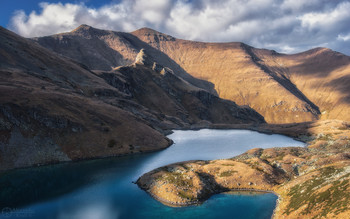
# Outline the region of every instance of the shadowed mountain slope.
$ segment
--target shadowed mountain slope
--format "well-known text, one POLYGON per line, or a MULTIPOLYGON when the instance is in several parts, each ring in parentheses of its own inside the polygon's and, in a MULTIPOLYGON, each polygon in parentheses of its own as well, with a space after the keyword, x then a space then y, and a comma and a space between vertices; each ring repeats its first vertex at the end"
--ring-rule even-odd
POLYGON ((171 141, 164 136, 167 131, 174 128, 209 127, 213 123, 259 123, 264 122, 264 118, 250 108, 243 108, 230 101, 220 99, 215 95, 193 85, 176 75, 172 69, 156 64, 152 58, 143 51, 139 55, 136 63, 109 71, 92 71, 84 65, 46 49, 35 42, 21 37, 3 28, 0 28, 0 162, 0 170, 22 167, 31 165, 109 156, 150 151, 161 149, 170 145, 171 141))
POLYGON ((140 150, 148 151, 168 147, 169 141, 162 134, 149 126, 133 114, 105 102, 97 95, 102 94, 108 94, 124 99, 126 95, 109 85, 101 78, 79 65, 5 29, 1 27, 0 32, 0 94, 0 130, 1 134, 0 149, 0 170, 37 164, 107 156, 130 153, 129 145, 141 145, 140 150))
POLYGON ((103 70, 108 71, 118 66, 127 65, 133 63, 135 58, 139 51, 143 48, 147 50, 149 55, 153 57, 157 63, 170 68, 179 76, 196 86, 207 90, 215 94, 216 94, 214 87, 211 83, 193 77, 184 71, 181 66, 180 66, 166 55, 150 46, 133 35, 128 33, 111 31, 97 29, 86 25, 82 25, 71 32, 36 38, 33 39, 43 46, 55 52, 71 58, 86 65, 89 69, 96 70, 103 70))
MULTIPOLYGON (((133 65, 116 68, 110 74, 116 75, 120 74, 128 83, 127 85, 134 101, 149 109, 181 120, 186 124, 195 124, 202 121, 212 122, 218 124, 226 124, 259 123, 264 122, 264 118, 249 107, 240 107, 231 101, 221 99, 207 91, 197 87, 191 84, 175 74, 173 70, 167 67, 164 67, 155 62, 151 57, 147 56, 147 51, 141 50, 136 59, 136 61, 133 65)), ((106 72, 104 76, 109 75, 106 72)))

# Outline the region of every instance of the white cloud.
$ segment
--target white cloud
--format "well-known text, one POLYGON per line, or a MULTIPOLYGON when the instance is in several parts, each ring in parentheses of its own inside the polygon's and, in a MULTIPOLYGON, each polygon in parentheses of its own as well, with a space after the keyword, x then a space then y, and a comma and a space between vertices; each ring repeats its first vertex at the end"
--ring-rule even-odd
POLYGON ((12 24, 11 24, 15 31, 24 36, 38 36, 47 34, 51 34, 54 32, 67 31, 72 27, 77 25, 76 18, 80 11, 86 9, 83 5, 67 4, 63 5, 60 3, 56 4, 40 3, 40 7, 43 9, 42 13, 38 14, 34 11, 27 16, 23 11, 17 11, 12 19, 12 24))
POLYGON ((296 0, 200 0, 193 1, 187 0, 124 0, 118 3, 111 3, 98 8, 89 8, 83 3, 78 4, 44 3, 39 4, 42 10, 38 12, 32 12, 28 15, 21 11, 17 11, 11 20, 10 29, 26 37, 40 36, 69 31, 82 24, 87 24, 97 28, 121 31, 132 31, 145 26, 185 39, 204 41, 242 41, 253 46, 269 48, 284 52, 296 52, 323 45, 328 45, 335 49, 350 55, 350 47, 345 43, 348 43, 348 28, 350 21, 350 0, 339 0, 335 1, 323 0, 312 0, 308 1, 296 0))
POLYGON ((341 35, 338 35, 337 39, 339 40, 346 41, 350 41, 350 33, 346 35, 339 34, 341 35))
POLYGON ((349 27, 350 15, 350 2, 345 2, 340 4, 335 8, 333 9, 329 9, 328 11, 320 12, 313 12, 307 13, 299 17, 300 18, 302 27, 304 27, 308 29, 322 29, 328 31, 338 28, 340 24, 345 21, 347 25, 345 26, 349 27))

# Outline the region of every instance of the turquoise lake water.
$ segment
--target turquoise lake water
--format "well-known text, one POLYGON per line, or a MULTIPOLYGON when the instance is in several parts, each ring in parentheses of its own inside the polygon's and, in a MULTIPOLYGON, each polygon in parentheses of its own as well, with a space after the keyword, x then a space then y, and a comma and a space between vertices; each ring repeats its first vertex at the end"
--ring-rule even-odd
POLYGON ((10 171, 1 175, 0 180, 0 218, 27 218, 92 219, 99 218, 104 219, 127 218, 255 218, 271 218, 277 197, 273 194, 269 193, 239 192, 231 192, 214 195, 200 206, 195 206, 176 208, 165 206, 152 198, 133 183, 142 174, 159 167, 175 162, 191 160, 207 160, 229 158, 242 153, 252 148, 261 147, 259 148, 294 146, 304 146, 304 143, 279 135, 268 135, 246 130, 212 130, 205 129, 197 131, 176 131, 168 137, 174 140, 175 144, 162 151, 146 154, 86 161, 69 163, 10 171))

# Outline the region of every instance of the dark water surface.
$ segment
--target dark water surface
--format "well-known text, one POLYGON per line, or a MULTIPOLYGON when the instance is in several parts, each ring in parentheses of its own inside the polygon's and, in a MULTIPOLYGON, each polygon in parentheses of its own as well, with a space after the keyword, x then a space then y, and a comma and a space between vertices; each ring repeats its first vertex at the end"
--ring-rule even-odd
POLYGON ((176 162, 201 159, 206 160, 229 158, 242 153, 252 148, 261 147, 259 148, 294 146, 304 146, 304 144, 287 137, 279 135, 268 135, 246 130, 212 130, 205 129, 197 131, 176 131, 168 137, 174 140, 174 145, 162 151, 146 154, 62 164, 10 171, 0 175, 0 218, 27 218, 92 219, 99 218, 103 219, 122 218, 271 218, 277 197, 272 193, 235 192, 218 194, 213 196, 200 206, 196 206, 176 208, 166 206, 158 202, 141 190, 133 182, 144 173, 161 166, 176 162))

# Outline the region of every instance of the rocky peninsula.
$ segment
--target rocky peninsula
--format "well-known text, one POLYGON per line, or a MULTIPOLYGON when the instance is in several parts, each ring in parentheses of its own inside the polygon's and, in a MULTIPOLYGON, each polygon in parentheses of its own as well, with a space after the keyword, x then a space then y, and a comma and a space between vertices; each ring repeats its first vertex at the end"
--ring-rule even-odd
MULTIPOLYGON (((172 206, 184 206, 200 204, 213 195, 222 192, 233 190, 243 190, 268 191, 276 193, 279 197, 274 216, 276 218, 330 218, 334 217, 345 218, 349 215, 350 209, 349 203, 350 197, 350 156, 349 152, 350 142, 350 124, 340 121, 330 120, 311 124, 309 128, 305 130, 305 124, 291 127, 287 125, 280 126, 286 133, 291 130, 298 134, 298 139, 306 141, 309 147, 291 147, 287 148, 253 149, 231 159, 204 161, 190 161, 173 164, 148 172, 138 179, 137 184, 155 198, 165 204, 172 206)), ((261 131, 265 128, 260 127, 261 131)))

